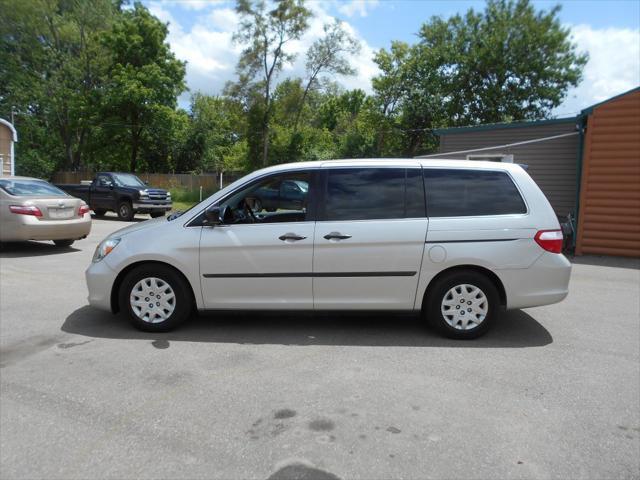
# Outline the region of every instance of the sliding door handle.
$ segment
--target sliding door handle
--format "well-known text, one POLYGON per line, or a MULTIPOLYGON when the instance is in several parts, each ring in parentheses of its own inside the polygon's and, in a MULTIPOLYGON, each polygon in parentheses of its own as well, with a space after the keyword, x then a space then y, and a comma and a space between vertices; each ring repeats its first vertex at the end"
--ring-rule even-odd
POLYGON ((328 240, 333 240, 331 239, 339 240, 343 240, 351 238, 351 235, 346 234, 342 234, 339 232, 331 232, 322 237, 328 240))
POLYGON ((284 241, 296 241, 303 240, 307 238, 306 236, 301 236, 294 233, 286 233, 286 234, 279 236, 279 240, 284 241))

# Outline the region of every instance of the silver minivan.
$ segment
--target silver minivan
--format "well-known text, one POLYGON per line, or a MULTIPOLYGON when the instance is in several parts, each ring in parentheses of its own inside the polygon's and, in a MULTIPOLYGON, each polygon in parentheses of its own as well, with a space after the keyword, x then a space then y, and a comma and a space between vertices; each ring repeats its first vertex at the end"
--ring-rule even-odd
POLYGON ((188 319, 193 310, 421 311, 427 321, 444 334, 456 338, 474 338, 485 332, 501 309, 515 309, 556 303, 567 296, 571 265, 561 253, 563 238, 558 219, 543 193, 522 167, 515 164, 452 160, 374 159, 306 162, 270 167, 247 175, 187 211, 133 225, 112 234, 99 244, 86 274, 90 305, 115 312, 124 311, 135 326, 146 331, 168 331, 188 319))

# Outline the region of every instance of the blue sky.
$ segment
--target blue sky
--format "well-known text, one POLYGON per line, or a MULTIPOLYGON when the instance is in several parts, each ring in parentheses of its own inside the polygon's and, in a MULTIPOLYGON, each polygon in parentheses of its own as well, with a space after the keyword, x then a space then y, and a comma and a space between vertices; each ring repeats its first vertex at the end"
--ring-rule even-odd
MULTIPOLYGON (((589 53, 591 58, 585 70, 583 83, 568 93, 568 99, 555 111, 555 116, 569 116, 587 106, 634 87, 640 85, 640 0, 569 0, 560 2, 543 0, 533 2, 538 9, 548 10, 558 3, 563 7, 559 15, 562 23, 571 29, 579 50, 589 53)), ((287 68, 283 75, 303 75, 303 57, 305 49, 322 33, 322 24, 337 17, 359 39, 363 47, 360 55, 353 58, 352 63, 359 72, 355 77, 338 79, 347 88, 359 87, 369 91, 371 78, 376 75, 377 69, 371 58, 376 49, 388 47, 393 39, 412 43, 422 23, 434 15, 446 17, 472 9, 483 10, 484 1, 453 0, 307 0, 307 4, 315 13, 310 29, 303 39, 291 46, 293 52, 299 54, 295 63, 287 68)), ((178 57, 187 61, 187 82, 191 92, 200 91, 212 94, 218 94, 227 80, 232 79, 239 49, 231 43, 231 36, 236 27, 237 18, 233 11, 234 1, 169 0, 161 1, 148 0, 144 2, 154 14, 170 25, 169 43, 178 57)), ((188 94, 183 94, 180 104, 188 105, 188 94)))

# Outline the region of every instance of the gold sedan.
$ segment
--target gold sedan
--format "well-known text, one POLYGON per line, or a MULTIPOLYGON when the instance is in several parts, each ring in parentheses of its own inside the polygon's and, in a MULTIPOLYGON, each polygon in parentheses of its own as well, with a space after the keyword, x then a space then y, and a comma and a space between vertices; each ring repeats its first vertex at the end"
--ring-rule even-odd
POLYGON ((90 209, 84 201, 71 196, 46 181, 34 178, 12 176, 10 177, 0 177, 0 241, 5 242, 35 240, 52 240, 57 246, 66 247, 72 245, 75 240, 84 238, 89 234, 91 227, 91 220, 90 209))

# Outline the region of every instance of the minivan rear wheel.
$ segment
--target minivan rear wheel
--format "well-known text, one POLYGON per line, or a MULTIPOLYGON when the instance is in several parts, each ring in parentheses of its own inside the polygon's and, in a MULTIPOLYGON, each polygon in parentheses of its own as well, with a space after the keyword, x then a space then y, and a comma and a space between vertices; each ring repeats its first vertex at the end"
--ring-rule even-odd
POLYGON ((480 273, 471 271, 457 271, 444 276, 430 289, 427 296, 425 312, 429 323, 444 335, 451 338, 462 339, 470 339, 479 337, 486 332, 492 322, 499 307, 499 293, 491 280, 480 273))
POLYGON ((119 303, 122 311, 126 312, 131 323, 140 330, 151 332, 163 332, 171 330, 185 321, 189 316, 193 308, 193 302, 190 290, 184 279, 170 267, 159 265, 150 264, 139 266, 127 274, 121 285, 119 293, 119 303))

